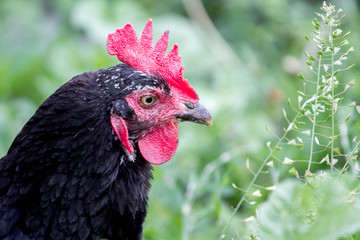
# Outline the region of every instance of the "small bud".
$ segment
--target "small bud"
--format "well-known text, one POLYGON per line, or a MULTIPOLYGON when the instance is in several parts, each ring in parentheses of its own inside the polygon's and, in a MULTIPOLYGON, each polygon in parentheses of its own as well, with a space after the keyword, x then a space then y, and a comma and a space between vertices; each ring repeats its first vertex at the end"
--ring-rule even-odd
POLYGON ((312 177, 315 175, 312 173, 308 170, 306 170, 305 173, 305 177, 312 177))
POLYGON ((285 157, 283 163, 283 164, 287 165, 291 165, 294 161, 292 159, 285 157))
POLYGON ((262 195, 260 191, 261 190, 257 190, 253 192, 252 195, 253 196, 257 197, 261 197, 262 195))
POLYGON ((273 161, 269 161, 269 162, 265 164, 270 167, 274 167, 274 162, 273 161))
POLYGON ((297 171, 293 166, 289 171, 289 173, 297 177, 298 179, 299 175, 297 171))

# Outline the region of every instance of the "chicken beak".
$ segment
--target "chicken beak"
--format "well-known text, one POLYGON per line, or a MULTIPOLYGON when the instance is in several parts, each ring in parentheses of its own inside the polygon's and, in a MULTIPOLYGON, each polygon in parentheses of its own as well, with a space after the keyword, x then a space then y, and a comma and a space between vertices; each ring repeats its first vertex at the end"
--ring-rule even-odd
POLYGON ((176 115, 177 119, 181 121, 187 121, 196 123, 200 124, 204 124, 208 126, 211 126, 212 124, 212 119, 210 114, 207 109, 203 106, 201 104, 197 103, 194 108, 187 110, 176 115))

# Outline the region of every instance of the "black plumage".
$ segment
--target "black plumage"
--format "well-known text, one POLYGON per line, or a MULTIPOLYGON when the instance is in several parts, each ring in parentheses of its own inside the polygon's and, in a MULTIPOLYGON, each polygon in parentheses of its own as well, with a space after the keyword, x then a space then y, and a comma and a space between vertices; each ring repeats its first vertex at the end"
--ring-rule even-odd
POLYGON ((126 153, 113 131, 109 122, 111 111, 130 119, 133 113, 124 100, 124 96, 137 89, 152 86, 168 91, 169 87, 161 77, 155 77, 145 72, 137 71, 125 64, 116 66, 76 76, 61 87, 44 102, 16 137, 7 154, 0 161, 0 239, 12 240, 25 239, 98 239, 102 238, 117 239, 141 239, 143 222, 146 214, 146 204, 152 176, 152 167, 142 156, 135 144, 135 158, 126 153))
POLYGON ((0 159, 0 239, 7 240, 94 240, 102 238, 117 240, 138 240, 142 238, 143 224, 146 214, 146 208, 152 175, 151 163, 157 165, 169 161, 175 153, 178 145, 178 122, 187 121, 202 124, 211 125, 212 121, 209 112, 198 102, 199 98, 195 91, 184 77, 184 67, 182 67, 177 44, 167 54, 168 32, 167 30, 153 47, 152 22, 151 18, 147 23, 139 40, 130 23, 108 35, 107 48, 109 54, 116 55, 123 64, 76 76, 62 86, 42 104, 16 137, 6 155, 0 159))

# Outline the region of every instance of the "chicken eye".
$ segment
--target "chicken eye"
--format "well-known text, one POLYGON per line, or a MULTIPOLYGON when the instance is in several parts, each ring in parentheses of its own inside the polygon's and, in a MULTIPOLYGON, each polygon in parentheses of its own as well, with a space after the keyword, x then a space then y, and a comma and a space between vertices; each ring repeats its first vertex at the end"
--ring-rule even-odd
POLYGON ((145 95, 147 96, 142 96, 141 99, 140 98, 142 104, 147 107, 151 106, 155 101, 156 99, 155 97, 150 95, 145 95))

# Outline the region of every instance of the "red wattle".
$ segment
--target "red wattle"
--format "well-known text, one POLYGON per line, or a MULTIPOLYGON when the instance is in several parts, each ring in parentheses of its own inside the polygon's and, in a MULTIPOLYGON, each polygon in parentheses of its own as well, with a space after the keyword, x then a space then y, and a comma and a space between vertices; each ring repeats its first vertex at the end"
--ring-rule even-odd
POLYGON ((142 155, 146 160, 152 164, 157 165, 164 163, 170 160, 173 155, 174 155, 178 145, 178 129, 177 124, 170 121, 162 125, 152 129, 144 136, 139 140, 138 144, 140 151, 142 155))

